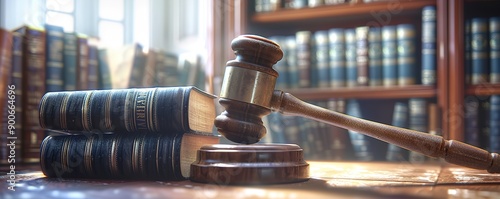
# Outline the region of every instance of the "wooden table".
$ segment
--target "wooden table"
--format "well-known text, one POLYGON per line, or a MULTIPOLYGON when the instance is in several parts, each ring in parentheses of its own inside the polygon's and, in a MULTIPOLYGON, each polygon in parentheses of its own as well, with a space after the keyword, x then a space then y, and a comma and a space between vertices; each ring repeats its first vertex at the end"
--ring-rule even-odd
POLYGON ((475 198, 500 198, 500 174, 490 174, 485 172, 442 163, 413 164, 407 163, 368 162, 317 162, 309 161, 311 179, 305 182, 288 184, 248 186, 227 186, 223 184, 209 184, 195 183, 188 180, 168 182, 152 181, 85 180, 81 179, 53 179, 47 178, 38 170, 37 165, 16 175, 17 181, 15 191, 8 190, 6 181, 9 177, 3 168, 1 178, 4 183, 0 192, 1 198, 9 199, 26 198, 40 199, 105 198, 139 198, 143 199, 158 198, 308 198, 312 199, 321 198, 475 198))

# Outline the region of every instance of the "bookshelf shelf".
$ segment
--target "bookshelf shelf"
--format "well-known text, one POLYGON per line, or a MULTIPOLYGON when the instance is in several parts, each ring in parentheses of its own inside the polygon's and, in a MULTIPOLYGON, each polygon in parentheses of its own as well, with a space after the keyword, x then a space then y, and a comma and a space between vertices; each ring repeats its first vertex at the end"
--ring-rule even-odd
POLYGON ((341 98, 348 99, 346 98, 367 99, 399 99, 420 97, 421 98, 429 98, 436 97, 437 91, 434 86, 414 85, 410 86, 405 86, 383 87, 382 86, 372 87, 367 86, 365 87, 341 88, 332 88, 320 89, 316 88, 314 89, 309 88, 299 89, 291 89, 286 91, 291 93, 295 96, 304 100, 328 99, 329 98, 341 98))
POLYGON ((280 9, 273 12, 261 13, 257 13, 252 16, 252 22, 261 23, 298 22, 302 22, 310 20, 316 20, 324 18, 329 18, 340 17, 336 20, 342 20, 346 17, 367 18, 373 18, 372 13, 374 11, 381 11, 385 10, 389 12, 390 10, 395 8, 404 10, 403 14, 408 14, 416 12, 420 12, 420 10, 423 6, 436 4, 436 0, 423 0, 419 1, 405 1, 383 2, 364 3, 360 1, 356 3, 348 3, 336 5, 328 5, 310 8, 292 9, 280 9))
POLYGON ((466 87, 465 92, 466 95, 485 96, 494 95, 499 95, 500 93, 500 84, 482 84, 478 85, 470 85, 466 87))

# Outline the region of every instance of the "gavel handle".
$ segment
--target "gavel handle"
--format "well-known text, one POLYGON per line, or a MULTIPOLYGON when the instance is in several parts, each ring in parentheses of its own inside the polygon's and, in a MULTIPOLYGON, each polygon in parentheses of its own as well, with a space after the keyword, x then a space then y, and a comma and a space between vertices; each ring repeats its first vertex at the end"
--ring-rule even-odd
POLYGON ((396 127, 354 117, 322 108, 305 102, 284 91, 275 90, 271 102, 271 110, 285 115, 294 116, 301 116, 347 129, 387 142, 412 151, 418 152, 430 157, 443 158, 448 162, 454 164, 477 169, 486 170, 491 173, 500 173, 500 156, 496 153, 492 153, 465 143, 453 140, 447 140, 439 136, 412 130, 396 127))

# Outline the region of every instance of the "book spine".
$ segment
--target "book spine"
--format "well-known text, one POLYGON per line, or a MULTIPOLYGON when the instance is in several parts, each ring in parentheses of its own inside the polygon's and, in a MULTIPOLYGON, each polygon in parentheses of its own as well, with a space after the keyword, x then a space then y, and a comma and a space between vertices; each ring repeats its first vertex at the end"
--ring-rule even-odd
MULTIPOLYGON (((422 132, 428 132, 427 127, 428 127, 427 122, 428 121, 427 114, 427 103, 426 99, 422 98, 411 98, 408 103, 409 105, 409 129, 410 129, 422 132)), ((409 153, 409 161, 415 163, 421 163, 425 161, 426 161, 426 157, 422 154, 413 151, 409 153)))
MULTIPOLYGON (((393 116, 392 121, 392 125, 398 127, 404 128, 408 128, 408 106, 406 103, 402 102, 396 102, 394 106, 393 116)), ((387 151, 386 158, 388 161, 406 161, 407 159, 408 151, 402 148, 392 144, 389 144, 388 147, 387 151)))
POLYGON ((354 87, 358 85, 358 71, 356 58, 357 56, 356 47, 357 49, 356 42, 356 33, 355 29, 348 29, 344 31, 345 41, 345 55, 346 77, 346 86, 349 87, 354 87))
POLYGON ((490 49, 490 82, 493 83, 500 83, 500 17, 491 17, 489 21, 489 27, 490 49))
POLYGON ((97 43, 95 43, 94 39, 90 39, 89 41, 88 52, 88 80, 87 89, 95 90, 100 88, 99 79, 99 69, 98 52, 97 43))
MULTIPOLYGON (((145 54, 144 54, 142 50, 142 46, 136 44, 135 47, 133 60, 132 67, 131 71, 132 70, 129 82, 129 86, 130 88, 134 88, 143 87, 142 83, 145 70, 144 72, 144 67, 146 60, 145 54)), ((186 74, 190 72, 186 71, 186 74)), ((186 84, 185 84, 183 85, 188 85, 186 84)))
POLYGON ((307 88, 311 86, 311 32, 309 31, 300 31, 296 33, 297 63, 298 71, 300 79, 299 78, 298 86, 301 88, 307 88))
POLYGON ((472 62, 471 53, 472 55, 471 46, 471 20, 469 19, 465 19, 465 25, 464 30, 465 28, 464 43, 464 58, 465 58, 464 62, 465 72, 464 70, 465 76, 465 84, 467 85, 471 84, 472 62))
POLYGON ((89 135, 69 135, 49 136, 44 139, 40 147, 41 152, 40 154, 41 160, 40 164, 42 171, 47 177, 56 178, 89 178, 112 179, 144 179, 167 180, 180 180, 184 179, 181 170, 181 148, 182 136, 171 136, 164 134, 91 134, 89 135))
POLYGON ((28 27, 24 27, 23 50, 23 65, 22 69, 23 73, 23 110, 23 148, 23 161, 27 163, 32 163, 39 162, 39 147, 41 142, 45 136, 45 132, 39 125, 37 118, 39 101, 45 93, 45 70, 46 72, 45 57, 46 34, 44 30, 28 27))
POLYGON ((82 35, 78 36, 77 37, 77 46, 78 44, 77 51, 77 83, 76 88, 79 90, 83 90, 88 89, 89 63, 89 49, 88 38, 85 36, 80 36, 82 35))
MULTIPOLYGON (((371 161, 375 159, 375 155, 373 150, 372 149, 372 144, 368 138, 364 135, 360 133, 350 130, 348 130, 349 135, 353 149, 354 154, 357 160, 364 161, 371 161)), ((359 103, 356 99, 351 99, 348 103, 346 109, 346 114, 347 114, 354 117, 362 118, 361 108, 359 103)))
POLYGON ((111 79, 108 62, 107 59, 107 53, 106 49, 99 49, 98 52, 98 64, 99 72, 98 70, 99 77, 99 81, 98 79, 100 89, 110 89, 112 88, 111 79))
POLYGON ((490 112, 491 102, 490 104, 491 98, 484 98, 479 100, 479 117, 478 119, 479 123, 478 125, 480 129, 480 147, 488 151, 490 151, 490 121, 491 117, 490 112))
MULTIPOLYGON (((334 126, 330 126, 329 134, 330 138, 327 138, 329 147, 331 152, 330 160, 345 160, 350 157, 348 144, 350 143, 349 136, 346 129, 334 126)), ((331 110, 341 113, 346 113, 345 99, 330 99, 328 102, 327 107, 331 110)))
POLYGON ((471 62, 472 60, 471 67, 471 84, 475 85, 488 82, 488 38, 487 40, 488 34, 488 24, 486 18, 471 18, 471 62))
POLYGON ((23 101, 24 96, 23 91, 23 75, 22 71, 23 67, 23 39, 22 35, 17 32, 13 32, 12 41, 12 57, 11 61, 12 65, 11 72, 11 76, 9 84, 15 86, 15 102, 14 100, 15 112, 14 116, 15 118, 15 125, 14 123, 15 130, 15 134, 18 138, 15 145, 16 149, 16 162, 22 162, 24 150, 22 147, 24 142, 23 133, 24 126, 23 119, 23 111, 25 110, 23 107, 24 104, 23 101))
POLYGON ((11 85, 12 85, 10 81, 11 77, 12 63, 12 53, 13 49, 12 34, 10 31, 0 28, 0 97, 0 133, 3 137, 0 137, 0 145, 1 143, 0 152, 0 164, 5 164, 16 163, 16 154, 20 155, 20 153, 9 154, 11 151, 16 152, 16 140, 11 140, 7 137, 15 137, 17 130, 8 127, 9 125, 9 120, 16 122, 15 118, 11 118, 14 116, 11 111, 15 111, 12 106, 14 105, 15 101, 15 95, 9 92, 15 92, 15 89, 11 89, 11 85), (10 98, 10 96, 14 96, 14 99, 10 98))
POLYGON ((478 99, 474 97, 470 96, 469 96, 464 99, 465 111, 464 115, 465 141, 467 143, 476 146, 480 146, 480 126, 479 118, 480 104, 478 99))
POLYGON ((334 88, 341 87, 346 87, 346 77, 345 54, 345 50, 344 29, 335 29, 329 29, 329 56, 330 82, 330 86, 334 88))
POLYGON ((437 65, 436 58, 436 6, 425 6, 422 11, 422 48, 421 52, 422 66, 422 72, 421 81, 423 85, 434 85, 436 82, 436 63, 437 65))
POLYGON ((62 27, 55 26, 49 25, 45 25, 46 33, 46 69, 47 67, 46 76, 46 87, 47 91, 60 91, 64 89, 64 70, 63 68, 64 64, 63 59, 64 37, 64 32, 62 27))
POLYGON ((396 34, 397 36, 396 26, 383 26, 382 29, 382 50, 383 56, 382 54, 383 86, 394 86, 398 84, 398 78, 397 73, 398 75, 397 52, 397 39, 396 34))
POLYGON ((401 24, 397 25, 398 61, 398 85, 412 85, 416 83, 416 79, 415 74, 416 70, 416 40, 415 42, 416 34, 415 27, 411 24, 401 24))
POLYGON ((490 118, 489 122, 490 136, 490 151, 496 153, 500 152, 500 141, 499 143, 500 137, 500 95, 492 95, 490 98, 490 118))
MULTIPOLYGON (((315 67, 314 66, 315 71, 313 71, 316 75, 317 83, 318 84, 314 87, 325 88, 329 87, 330 82, 328 81, 330 80, 329 75, 329 61, 328 59, 329 55, 329 51, 328 46, 329 48, 328 35, 328 31, 318 31, 314 33, 315 49, 314 57, 315 67)), ((314 77, 312 80, 315 81, 314 77)))
MULTIPOLYGON (((286 58, 283 58, 276 63, 274 68, 278 73, 279 75, 276 82, 276 88, 279 89, 286 89, 288 86, 288 78, 287 65, 286 58)), ((286 37, 280 36, 273 36, 275 37, 271 37, 268 39, 275 41, 281 48, 284 53, 287 53, 286 42, 286 37)))
POLYGON ((300 76, 300 72, 298 67, 297 48, 296 36, 287 36, 286 41, 286 47, 288 54, 287 56, 285 53, 287 66, 288 76, 288 87, 291 88, 298 88, 299 86, 300 76))
POLYGON ((188 121, 189 92, 193 92, 194 87, 165 87, 161 88, 123 89, 84 91, 61 92, 50 92, 44 95, 40 102, 40 110, 39 120, 41 127, 48 129, 68 131, 78 131, 113 132, 118 131, 144 133, 149 132, 178 131, 186 132, 191 131, 188 121))
POLYGON ((63 54, 64 66, 63 65, 64 72, 64 90, 76 90, 77 81, 76 69, 77 71, 77 38, 75 34, 73 33, 65 33, 64 38, 64 49, 63 54))
POLYGON ((356 30, 356 52, 357 74, 357 84, 361 86, 365 86, 369 85, 369 60, 368 53, 369 49, 368 36, 370 28, 367 26, 361 26, 363 27, 358 27, 354 30, 356 30))
POLYGON ((381 32, 381 28, 374 27, 369 29, 368 42, 369 42, 368 47, 368 53, 369 61, 368 59, 369 75, 369 85, 372 86, 379 86, 383 85, 382 78, 382 53, 381 32))

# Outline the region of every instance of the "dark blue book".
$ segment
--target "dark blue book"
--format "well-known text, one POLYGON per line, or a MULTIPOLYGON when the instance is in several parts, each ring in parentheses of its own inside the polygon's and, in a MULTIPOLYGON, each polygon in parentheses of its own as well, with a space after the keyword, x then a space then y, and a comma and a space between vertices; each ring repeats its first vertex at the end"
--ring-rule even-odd
POLYGON ((64 64, 63 56, 64 44, 64 31, 62 27, 51 25, 45 24, 46 38, 46 59, 46 74, 45 78, 46 88, 47 92, 52 91, 60 91, 64 89, 64 72, 63 68, 64 64))
POLYGON ((368 34, 368 55, 369 59, 368 63, 369 73, 368 71, 369 79, 369 85, 372 86, 379 86, 383 85, 382 78, 382 47, 381 28, 375 27, 371 27, 368 34))
MULTIPOLYGON (((372 149, 372 144, 370 140, 367 136, 357 132, 356 131, 348 130, 349 135, 353 149, 354 155, 355 156, 357 160, 364 161, 371 161, 375 159, 375 155, 373 150, 372 149)), ((351 99, 350 101, 349 99, 346 109, 346 114, 354 117, 361 118, 362 118, 362 114, 361 109, 359 102, 355 99, 351 99)))
POLYGON ((64 36, 64 49, 63 53, 64 67, 63 65, 64 71, 64 90, 76 90, 76 84, 77 76, 76 72, 77 66, 77 35, 74 33, 65 33, 64 36))
POLYGON ((434 85, 436 82, 436 63, 437 65, 436 58, 436 6, 425 6, 422 11, 422 44, 421 48, 422 72, 421 81, 423 85, 434 85))
POLYGON ((296 32, 296 43, 297 63, 298 71, 300 80, 299 78, 298 86, 301 88, 307 88, 311 86, 311 51, 312 53, 311 46, 311 32, 309 31, 298 31, 300 32, 296 32))
MULTIPOLYGON (((273 68, 277 71, 279 75, 276 81, 276 86, 274 86, 278 89, 286 89, 288 86, 287 63, 286 61, 288 60, 284 57, 276 63, 273 68)), ((279 45, 283 52, 285 57, 287 54, 286 43, 286 37, 282 36, 271 36, 273 37, 269 37, 269 39, 275 42, 279 45)))
POLYGON ((479 120, 480 110, 480 103, 478 98, 471 96, 469 96, 465 98, 464 102, 465 108, 464 123, 465 133, 464 131, 465 137, 465 142, 472 145, 480 147, 480 133, 481 129, 479 120))
POLYGON ((107 50, 105 49, 98 49, 98 58, 97 56, 98 63, 98 67, 99 71, 98 72, 99 76, 98 74, 99 81, 98 79, 100 89, 110 89, 112 88, 110 72, 109 66, 107 58, 107 50))
POLYGON ((369 68, 368 70, 369 65, 368 61, 369 61, 368 53, 369 49, 368 45, 368 36, 370 28, 371 27, 365 26, 355 27, 356 35, 356 52, 357 74, 357 81, 358 85, 365 86, 369 85, 369 68))
POLYGON ((398 85, 411 85, 416 84, 416 33, 415 26, 411 24, 399 24, 397 26, 398 62, 398 85))
POLYGON ((491 123, 490 116, 490 109, 491 105, 490 101, 490 97, 484 97, 486 98, 481 98, 479 101, 479 107, 478 120, 479 124, 478 125, 480 129, 480 133, 479 137, 480 143, 480 147, 488 151, 490 151, 490 121, 491 123))
POLYGON ((88 52, 88 80, 87 89, 91 89, 93 90, 98 89, 100 88, 99 77, 99 67, 98 52, 97 41, 94 37, 89 39, 88 52))
POLYGON ((500 83, 500 17, 491 17, 489 20, 489 27, 490 49, 490 82, 493 83, 500 83))
POLYGON ((488 82, 488 68, 489 70, 488 61, 488 18, 471 18, 471 62, 472 60, 471 67, 471 84, 475 85, 488 82))
POLYGON ((344 31, 345 45, 345 55, 346 77, 346 86, 349 87, 354 87, 358 85, 358 71, 356 59, 357 55, 356 33, 356 29, 348 29, 344 31))
MULTIPOLYGON (((408 107, 407 103, 401 102, 396 102, 394 106, 393 116, 392 121, 392 125, 398 127, 404 128, 408 128, 408 107)), ((407 160, 408 152, 407 150, 392 144, 389 144, 388 147, 386 155, 386 159, 389 161, 405 161, 407 160)))
MULTIPOLYGON (((428 121, 427 100, 423 98, 411 98, 408 103, 409 109, 409 129, 410 129, 422 132, 428 132, 428 121)), ((427 157, 422 154, 415 152, 411 151, 408 158, 410 162, 419 163, 426 161, 427 157)))
POLYGON ((311 78, 311 82, 313 87, 323 88, 327 88, 330 84, 329 71, 329 45, 328 38, 329 36, 328 31, 318 31, 314 33, 314 51, 313 55, 314 65, 311 78))
POLYGON ((499 153, 500 151, 500 95, 492 95, 490 98, 490 126, 489 124, 490 132, 490 151, 492 152, 499 153))
POLYGON ((284 54, 285 57, 282 59, 286 59, 287 66, 288 82, 288 88, 298 88, 299 86, 300 76, 298 67, 297 50, 297 44, 295 36, 287 36, 286 39, 286 47, 288 54, 284 54))
POLYGON ((383 86, 394 86, 398 84, 398 73, 397 50, 397 39, 396 34, 397 36, 396 26, 383 26, 382 29, 382 70, 383 86))
POLYGON ((77 78, 76 83, 76 88, 79 90, 87 90, 88 88, 88 81, 89 81, 88 77, 89 57, 89 48, 88 39, 89 39, 87 35, 79 34, 77 36, 77 63, 76 72, 77 78))
POLYGON ((346 87, 346 77, 345 54, 345 46, 344 33, 344 29, 339 28, 329 29, 329 52, 330 86, 334 88, 341 87, 346 87))

